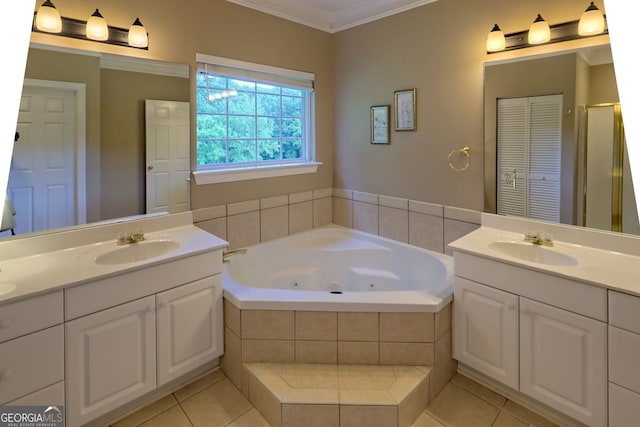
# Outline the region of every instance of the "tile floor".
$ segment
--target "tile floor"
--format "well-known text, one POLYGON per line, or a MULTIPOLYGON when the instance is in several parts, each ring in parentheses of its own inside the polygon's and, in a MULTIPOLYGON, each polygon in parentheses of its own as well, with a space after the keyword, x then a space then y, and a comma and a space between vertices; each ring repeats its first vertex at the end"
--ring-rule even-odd
MULTIPOLYGON (((150 427, 271 427, 268 423, 244 396, 226 377, 220 370, 219 369, 115 423, 111 427, 145 426, 150 427)), ((496 393, 457 373, 452 380, 430 404, 414 423, 412 427, 557 427, 557 425, 496 393)))

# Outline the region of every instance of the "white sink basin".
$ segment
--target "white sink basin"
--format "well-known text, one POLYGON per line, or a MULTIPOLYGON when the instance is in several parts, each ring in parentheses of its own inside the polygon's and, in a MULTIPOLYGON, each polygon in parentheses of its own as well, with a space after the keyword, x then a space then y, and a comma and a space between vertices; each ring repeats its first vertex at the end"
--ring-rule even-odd
POLYGON ((96 257, 93 262, 102 265, 111 265, 131 263, 145 260, 157 257, 173 251, 180 247, 180 243, 170 240, 148 240, 117 247, 110 251, 96 257))
POLYGON ((550 248, 526 242, 499 241, 497 242, 492 242, 488 245, 490 249, 502 254, 525 261, 541 264, 556 266, 574 266, 578 265, 577 259, 570 255, 565 254, 550 248))
POLYGON ((0 283, 0 296, 3 295, 7 294, 11 292, 16 289, 16 286, 14 284, 6 283, 0 283))

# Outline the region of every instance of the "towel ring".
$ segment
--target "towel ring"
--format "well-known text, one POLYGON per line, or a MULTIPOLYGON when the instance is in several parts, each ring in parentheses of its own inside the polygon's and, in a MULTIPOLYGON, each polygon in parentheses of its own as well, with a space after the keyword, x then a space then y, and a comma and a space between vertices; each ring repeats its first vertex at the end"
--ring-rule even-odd
POLYGON ((451 151, 448 156, 448 161, 449 167, 455 171, 464 171, 469 167, 470 163, 470 149, 467 145, 465 147, 451 151), (461 167, 455 167, 452 163, 452 156, 457 153, 464 155, 464 165, 461 167))

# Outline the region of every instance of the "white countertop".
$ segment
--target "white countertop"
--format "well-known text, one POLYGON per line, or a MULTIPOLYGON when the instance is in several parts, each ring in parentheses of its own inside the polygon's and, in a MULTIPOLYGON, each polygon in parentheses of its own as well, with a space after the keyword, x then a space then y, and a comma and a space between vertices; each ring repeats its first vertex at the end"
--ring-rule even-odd
POLYGON ((448 245, 455 251, 478 256, 546 273, 584 282, 590 284, 640 296, 640 257, 638 256, 561 241, 554 241, 554 247, 542 247, 546 250, 558 252, 571 256, 577 260, 577 265, 551 265, 528 261, 500 253, 490 248, 489 243, 498 241, 511 242, 523 242, 524 234, 483 226, 448 245))
MULTIPOLYGON (((117 246, 115 237, 111 239, 38 253, 24 255, 20 253, 18 257, 0 260, 0 284, 12 284, 16 287, 13 291, 0 295, 0 304, 43 293, 141 269, 178 259, 227 247, 227 242, 191 224, 183 224, 169 228, 152 231, 145 233, 145 241, 162 240, 171 240, 179 243, 179 247, 167 253, 145 260, 109 265, 102 265, 92 262, 97 256, 123 246, 117 246)), ((80 241, 86 242, 84 233, 101 234, 94 229, 82 230, 80 241)), ((145 230, 143 221, 141 229, 145 230)), ((110 229, 110 235, 114 235, 110 229)), ((109 228, 115 229, 114 225, 109 228)))

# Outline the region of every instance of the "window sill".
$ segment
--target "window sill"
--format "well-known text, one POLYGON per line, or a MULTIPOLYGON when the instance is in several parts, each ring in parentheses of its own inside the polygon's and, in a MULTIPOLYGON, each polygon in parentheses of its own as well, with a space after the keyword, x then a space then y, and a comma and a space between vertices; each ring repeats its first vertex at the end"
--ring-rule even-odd
POLYGON ((235 169, 217 170, 210 170, 196 171, 192 172, 195 180, 196 185, 201 185, 230 182, 292 175, 315 173, 321 162, 306 162, 293 164, 265 166, 259 166, 235 169))

